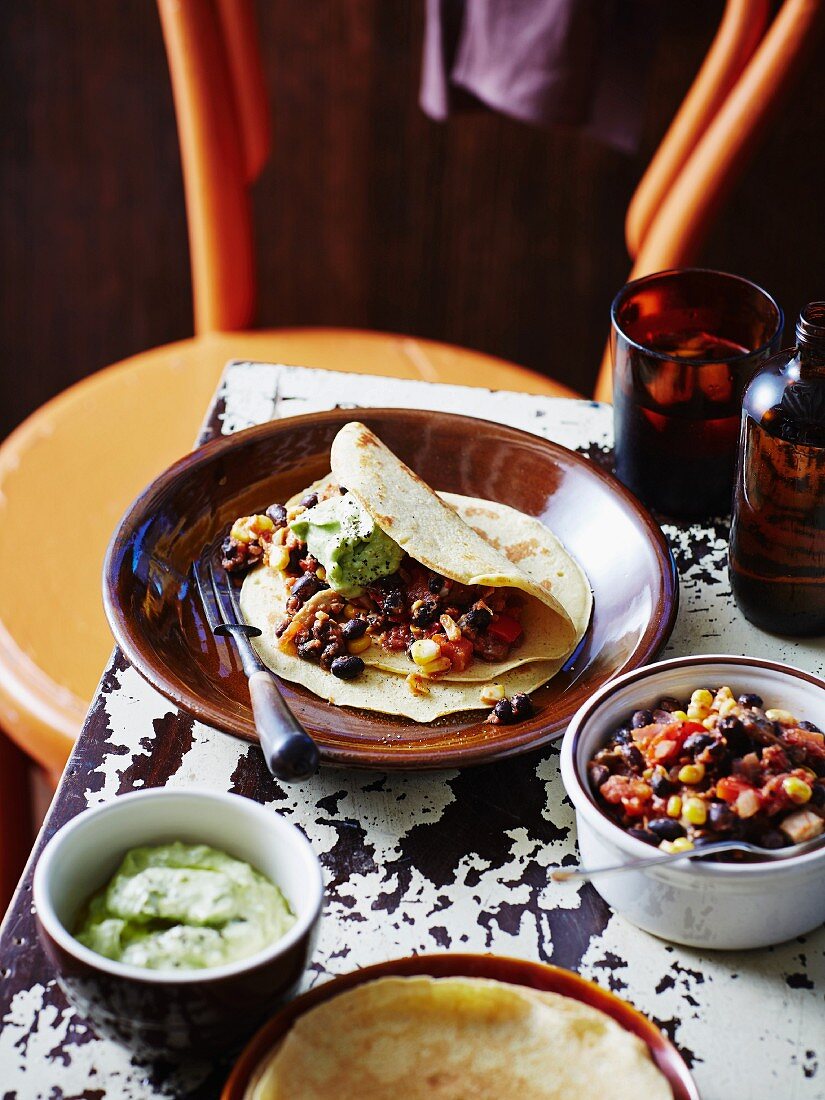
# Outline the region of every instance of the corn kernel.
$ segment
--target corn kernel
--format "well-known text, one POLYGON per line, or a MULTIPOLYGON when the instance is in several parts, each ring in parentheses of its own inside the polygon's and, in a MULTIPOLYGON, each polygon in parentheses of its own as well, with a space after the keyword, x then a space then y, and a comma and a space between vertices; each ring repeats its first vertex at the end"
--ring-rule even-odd
POLYGON ((797 720, 794 715, 787 711, 782 709, 770 709, 765 712, 766 717, 771 721, 779 722, 784 725, 793 726, 797 726, 797 720))
POLYGON ((421 673, 429 678, 433 678, 449 670, 452 663, 449 658, 446 657, 431 661, 420 667, 421 673))
POLYGON ((688 720, 688 716, 686 712, 682 710, 671 711, 671 718, 675 720, 682 721, 688 720))
POLYGON ((669 853, 674 853, 685 852, 693 849, 693 842, 686 837, 680 837, 673 841, 662 841, 659 846, 660 849, 669 853))
POLYGON ((411 655, 415 663, 421 667, 440 658, 441 654, 441 649, 438 643, 428 638, 415 640, 410 647, 411 655))
POLYGON ((684 766, 679 770, 678 777, 679 781, 686 784, 696 784, 702 781, 705 775, 705 766, 700 763, 689 765, 684 766))
POLYGON ((325 568, 322 566, 318 566, 316 570, 316 574, 317 579, 321 581, 325 581, 327 576, 325 568))
POLYGON ((691 705, 709 709, 713 702, 713 695, 706 689, 697 689, 692 693, 690 701, 691 705))
POLYGON ((725 698, 718 706, 718 715, 723 718, 732 715, 737 711, 738 707, 736 700, 725 698))
POLYGON ((268 553, 267 560, 269 567, 275 571, 281 571, 285 568, 289 561, 290 555, 289 550, 282 544, 277 544, 273 543, 270 548, 268 553))
POLYGON ((505 697, 505 690, 503 685, 499 683, 493 683, 485 687, 480 694, 480 698, 481 702, 487 705, 491 705, 499 701, 505 697))
POLYGON ((424 678, 417 672, 410 672, 406 678, 406 683, 413 694, 420 696, 425 696, 429 694, 430 690, 429 686, 424 678))
POLYGON ((352 641, 347 644, 348 654, 360 654, 366 651, 372 645, 372 639, 367 633, 361 637, 352 641))
POLYGON ((449 641, 457 641, 461 639, 462 633, 459 627, 451 616, 445 614, 440 616, 440 623, 449 641))
POLYGON ((706 730, 712 731, 716 728, 718 720, 718 716, 714 715, 715 716, 708 717, 702 720, 702 724, 706 730))
POLYGON ((703 800, 696 798, 689 798, 684 801, 683 812, 683 816, 690 824, 698 826, 704 825, 707 819, 707 809, 703 800))
POLYGON ((687 715, 690 720, 701 721, 707 717, 709 713, 709 708, 705 706, 695 704, 691 702, 688 707, 687 711, 687 715))
POLYGON ((646 781, 651 778, 654 772, 654 768, 648 768, 643 771, 643 777, 646 781))
POLYGON ((804 804, 812 797, 812 787, 804 780, 795 776, 788 776, 783 781, 782 785, 785 792, 792 801, 797 804, 804 804))
POLYGON ((669 796, 666 808, 666 812, 669 817, 676 818, 681 817, 682 805, 682 801, 681 797, 677 795, 669 796))
POLYGON ((719 706, 725 701, 731 701, 735 699, 729 686, 722 686, 716 691, 715 702, 719 706))

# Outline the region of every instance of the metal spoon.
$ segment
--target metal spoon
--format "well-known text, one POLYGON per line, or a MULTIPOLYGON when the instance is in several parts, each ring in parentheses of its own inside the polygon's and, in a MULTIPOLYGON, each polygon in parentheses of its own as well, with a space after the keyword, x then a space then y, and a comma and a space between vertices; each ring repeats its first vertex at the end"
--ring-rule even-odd
POLYGON ((738 840, 721 840, 681 852, 666 853, 646 858, 638 858, 624 863, 594 868, 585 868, 579 867, 571 869, 562 868, 551 872, 552 881, 563 882, 573 880, 588 880, 598 875, 650 868, 675 862, 679 860, 700 858, 721 852, 740 851, 758 855, 765 861, 781 861, 803 854, 825 844, 825 834, 805 842, 780 849, 768 849, 749 842, 738 840))

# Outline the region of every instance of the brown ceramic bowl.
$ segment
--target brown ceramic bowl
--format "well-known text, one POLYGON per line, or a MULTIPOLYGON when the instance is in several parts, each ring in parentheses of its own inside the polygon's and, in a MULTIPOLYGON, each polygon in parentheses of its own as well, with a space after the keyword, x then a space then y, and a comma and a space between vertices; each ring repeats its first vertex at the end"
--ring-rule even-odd
POLYGON ((240 796, 200 790, 153 789, 125 795, 80 814, 52 837, 39 859, 34 876, 33 893, 39 936, 66 997, 100 1034, 128 1044, 139 1053, 202 1051, 208 1053, 236 1046, 293 992, 312 956, 323 899, 320 864, 302 833, 272 810, 240 796), (128 849, 141 845, 175 841, 208 844, 248 862, 281 888, 297 920, 284 936, 253 956, 217 967, 195 970, 150 970, 108 959, 79 943, 71 933, 84 903, 110 879, 128 849))
POLYGON ((438 768, 490 761, 542 745, 563 730, 579 706, 609 678, 650 661, 669 637, 677 610, 678 582, 666 540, 652 517, 624 487, 588 459, 528 433, 473 418, 415 410, 338 410, 275 421, 209 444, 168 469, 134 502, 111 541, 104 569, 104 601, 113 633, 131 663, 165 696, 206 723, 249 740, 256 740, 247 686, 233 648, 210 634, 191 583, 190 565, 205 544, 219 537, 237 516, 261 510, 288 497, 329 471, 330 445, 339 428, 356 415, 434 488, 503 502, 547 523, 586 570, 594 592, 594 616, 579 652, 549 684, 533 693, 536 716, 516 725, 489 726, 482 711, 451 715, 429 724, 331 705, 296 685, 281 683, 291 709, 318 743, 323 762, 381 768, 438 768))
POLYGON ((682 1057, 674 1046, 653 1023, 631 1005, 610 992, 570 971, 552 965, 493 955, 458 954, 416 956, 384 962, 340 976, 313 989, 288 1005, 261 1028, 244 1050, 225 1085, 221 1100, 242 1100, 253 1074, 263 1058, 288 1031, 296 1019, 317 1005, 359 984, 388 976, 476 977, 495 980, 567 996, 601 1010, 644 1041, 649 1047, 653 1060, 672 1087, 674 1100, 700 1100, 697 1088, 682 1057))

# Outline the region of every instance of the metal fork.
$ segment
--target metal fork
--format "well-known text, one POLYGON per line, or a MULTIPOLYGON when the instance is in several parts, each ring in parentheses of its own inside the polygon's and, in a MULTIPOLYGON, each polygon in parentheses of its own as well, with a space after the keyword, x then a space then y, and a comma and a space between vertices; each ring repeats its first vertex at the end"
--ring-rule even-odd
POLYGON ((237 647, 243 669, 248 681, 254 721, 267 766, 275 778, 290 782, 308 778, 318 769, 319 757, 317 745, 291 712, 280 693, 276 680, 260 659, 251 644, 250 638, 261 635, 260 630, 243 622, 235 586, 220 564, 219 545, 214 549, 207 544, 193 565, 194 579, 209 626, 215 636, 227 638, 231 637, 237 647))
POLYGON ((819 836, 808 841, 778 849, 770 849, 745 841, 731 839, 712 842, 683 852, 661 853, 655 856, 631 860, 624 863, 592 868, 579 867, 568 870, 563 868, 552 872, 551 877, 553 881, 588 880, 599 875, 650 868, 683 860, 698 859, 723 852, 740 851, 758 855, 765 861, 782 861, 805 853, 825 844, 825 836, 819 836))

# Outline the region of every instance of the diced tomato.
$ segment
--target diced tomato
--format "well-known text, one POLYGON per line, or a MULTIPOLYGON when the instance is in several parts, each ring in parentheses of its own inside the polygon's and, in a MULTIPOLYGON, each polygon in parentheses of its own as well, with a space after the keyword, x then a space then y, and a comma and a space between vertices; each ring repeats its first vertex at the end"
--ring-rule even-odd
POLYGON ((473 660, 473 642, 463 637, 455 641, 443 639, 439 636, 435 639, 440 643, 442 655, 450 659, 453 671, 460 672, 464 671, 473 660))
POLYGON ((631 777, 619 775, 611 775, 599 789, 599 793, 608 803, 615 804, 621 803, 626 814, 632 817, 643 816, 652 797, 652 791, 648 784, 641 780, 631 777))
POLYGON ((795 728, 784 730, 783 739, 788 744, 803 747, 810 758, 825 759, 825 736, 821 733, 795 728))
POLYGON ((752 784, 736 776, 723 776, 716 783, 716 793, 718 797, 729 803, 735 803, 739 796, 744 791, 751 791, 755 789, 752 784))
POLYGON ((495 617, 488 627, 488 631, 496 637, 510 644, 516 641, 523 634, 523 629, 518 620, 506 614, 502 613, 495 617))
POLYGON ((645 746, 645 752, 652 763, 667 765, 675 762, 681 754, 683 744, 689 735, 695 732, 704 731, 704 727, 700 724, 692 721, 677 721, 659 727, 645 746))

